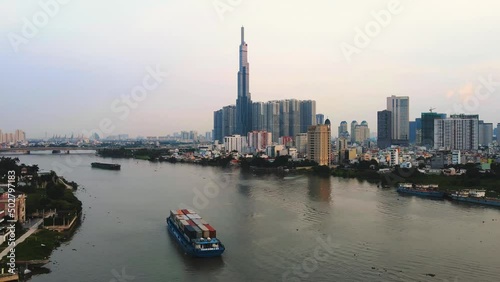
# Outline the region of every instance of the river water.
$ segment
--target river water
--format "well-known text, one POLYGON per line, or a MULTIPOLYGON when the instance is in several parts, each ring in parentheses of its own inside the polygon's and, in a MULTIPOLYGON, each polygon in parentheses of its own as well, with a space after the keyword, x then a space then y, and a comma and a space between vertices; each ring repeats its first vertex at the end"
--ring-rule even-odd
POLYGON ((42 170, 56 170, 65 177, 80 184, 77 195, 83 202, 84 220, 72 240, 55 250, 48 266, 52 273, 34 276, 31 281, 99 281, 107 282, 146 281, 497 281, 500 276, 500 245, 497 240, 500 233, 500 209, 399 195, 394 189, 383 189, 371 184, 353 179, 327 178, 308 176, 257 176, 241 172, 236 168, 225 169, 184 164, 152 163, 145 161, 118 159, 104 159, 91 155, 33 155, 19 155, 22 163, 39 165, 42 170), (218 236, 226 246, 226 251, 220 259, 196 259, 185 256, 166 231, 165 220, 170 210, 186 206, 197 210, 201 216, 216 228, 218 236), (121 171, 93 170, 89 164, 94 161, 121 163, 121 171))

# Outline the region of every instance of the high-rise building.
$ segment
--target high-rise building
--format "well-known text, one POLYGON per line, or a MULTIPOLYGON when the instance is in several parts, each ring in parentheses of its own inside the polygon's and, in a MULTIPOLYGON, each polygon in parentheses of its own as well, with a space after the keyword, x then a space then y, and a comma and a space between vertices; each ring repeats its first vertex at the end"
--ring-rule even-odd
POLYGON ((198 133, 197 131, 193 131, 193 130, 189 132, 189 139, 194 141, 198 141, 199 137, 198 139, 198 133))
POLYGON ((248 147, 254 152, 258 152, 263 151, 267 148, 266 147, 272 144, 272 140, 271 133, 266 131, 251 131, 253 132, 249 132, 247 137, 248 141, 248 147))
POLYGON ((377 114, 377 145, 380 149, 384 149, 391 146, 392 138, 392 112, 387 110, 382 110, 384 111, 378 111, 377 114))
POLYGON ((434 138, 434 120, 439 119, 445 119, 447 115, 443 113, 427 112, 423 113, 421 113, 421 124, 422 122, 421 128, 422 140, 420 144, 429 148, 433 148, 434 138))
POLYGON ((205 132, 205 140, 208 141, 212 141, 212 132, 205 132))
POLYGON ((297 148, 297 152, 301 155, 303 156, 307 151, 307 143, 308 137, 307 133, 300 133, 295 136, 295 147, 297 148))
POLYGON ((462 115, 451 115, 450 118, 442 119, 434 119, 434 149, 459 150, 477 150, 479 145, 479 115, 462 115))
POLYGON ((392 144, 407 145, 409 140, 409 96, 393 96, 387 98, 387 110, 392 112, 392 144))
POLYGON ((355 143, 355 129, 358 124, 357 121, 353 120, 351 123, 351 132, 350 130, 351 138, 351 143, 355 143))
POLYGON ((223 107, 222 112, 222 137, 234 135, 236 131, 236 114, 237 110, 235 105, 230 105, 228 106, 223 107))
POLYGON ((241 29, 241 43, 239 49, 239 60, 238 83, 238 94, 236 104, 236 132, 240 134, 245 136, 252 128, 252 103, 250 94, 249 89, 249 75, 248 50, 248 46, 244 39, 244 26, 241 29))
POLYGON ((266 130, 272 134, 272 141, 277 143, 280 136, 280 105, 279 101, 270 101, 266 103, 266 126, 267 124, 266 130))
POLYGON ((225 150, 229 152, 236 151, 240 153, 244 153, 244 149, 246 152, 247 142, 246 137, 238 135, 234 135, 230 136, 225 136, 224 139, 224 144, 225 150))
POLYGON ((493 124, 491 123, 484 123, 484 121, 480 120, 479 123, 479 140, 478 138, 479 145, 486 146, 487 146, 492 143, 493 139, 493 124))
POLYGON ((214 122, 213 137, 214 141, 219 141, 221 144, 223 141, 223 110, 221 109, 222 110, 214 111, 214 122))
POLYGON ((362 123, 361 124, 356 126, 355 128, 354 135, 355 136, 354 141, 357 143, 361 144, 370 138, 370 131, 368 125, 366 121, 362 121, 362 123))
POLYGON ((294 136, 299 133, 301 133, 301 101, 294 99, 290 99, 289 101, 288 99, 289 107, 289 136, 294 136))
POLYGON ((422 122, 421 118, 416 118, 415 121, 416 125, 415 140, 415 144, 420 145, 422 144, 422 122))
POLYGON ((265 103, 261 102, 253 102, 252 105, 252 128, 255 132, 256 131, 266 130, 266 114, 265 103))
POLYGON ((290 105, 288 101, 289 100, 281 100, 279 101, 280 109, 280 131, 279 136, 289 136, 290 134, 290 111, 289 107, 290 105))
POLYGON ((324 115, 322 114, 316 114, 316 124, 324 124, 324 115))
POLYGON ((342 121, 339 126, 338 129, 338 138, 343 137, 347 138, 349 134, 348 129, 348 125, 346 121, 342 121))
POLYGON ((409 124, 409 143, 411 144, 415 144, 416 142, 417 129, 417 125, 416 121, 410 121, 409 124))
POLYGON ((345 137, 340 137, 337 139, 337 143, 336 147, 338 155, 338 161, 339 163, 343 163, 346 158, 346 152, 348 148, 348 139, 345 137))
POLYGON ((310 160, 314 161, 320 165, 330 165, 331 145, 331 125, 329 120, 327 119, 324 124, 320 125, 314 125, 309 127, 308 131, 307 158, 310 160))
POLYGON ((21 130, 20 131, 19 129, 15 131, 15 138, 14 136, 15 141, 13 142, 22 142, 26 141, 26 139, 25 132, 21 130))
POLYGON ((306 133, 308 129, 309 126, 319 124, 317 123, 316 106, 316 101, 312 100, 302 100, 304 101, 300 101, 300 132, 298 133, 306 133))
POLYGON ((498 123, 497 126, 497 132, 496 136, 497 140, 497 143, 500 144, 500 123, 498 123))

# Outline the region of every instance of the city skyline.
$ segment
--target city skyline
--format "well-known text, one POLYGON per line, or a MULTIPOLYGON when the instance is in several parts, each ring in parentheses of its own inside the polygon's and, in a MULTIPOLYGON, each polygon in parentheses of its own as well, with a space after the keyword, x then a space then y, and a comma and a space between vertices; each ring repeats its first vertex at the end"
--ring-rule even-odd
MULTIPOLYGON (((500 95, 484 95, 484 85, 480 97, 475 91, 487 81, 495 88, 500 80, 497 51, 499 42, 491 39, 486 31, 500 22, 493 11, 464 1, 458 1, 429 4, 400 1, 402 9, 369 45, 347 62, 339 46, 344 42, 352 44, 357 28, 363 29, 373 18, 372 13, 386 9, 387 1, 374 1, 362 7, 351 3, 331 4, 324 0, 305 8, 299 3, 258 1, 242 4, 225 14, 222 22, 213 6, 179 2, 165 3, 153 1, 152 6, 124 3, 115 23, 108 22, 106 12, 95 13, 95 25, 87 25, 85 19, 78 15, 79 11, 104 10, 115 8, 111 3, 99 3, 100 9, 96 9, 95 3, 75 3, 61 7, 61 11, 27 43, 20 45, 17 54, 7 38, 0 42, 1 57, 4 64, 0 88, 2 102, 10 106, 0 113, 0 119, 10 121, 2 127, 7 131, 23 128, 30 138, 44 138, 46 130, 51 134, 79 133, 96 129, 103 118, 112 118, 115 129, 109 136, 124 132, 134 136, 164 135, 190 128, 203 132, 211 130, 213 110, 234 100, 236 85, 234 71, 237 65, 234 43, 240 36, 237 31, 244 25, 252 39, 252 98, 256 101, 293 97, 299 100, 313 99, 317 101, 317 112, 326 115, 335 126, 343 120, 365 120, 375 129, 378 110, 385 108, 383 98, 393 95, 411 97, 410 122, 431 108, 446 114, 479 114, 481 120, 495 124, 499 122, 492 105, 500 104, 500 95), (132 90, 144 77, 146 68, 158 65, 170 76, 162 83, 123 120, 110 110, 112 103, 132 90), (278 14, 284 3, 292 16, 295 12, 309 20, 307 24, 293 17, 278 14), (43 124, 50 124, 50 130, 31 123, 34 119, 43 124), (51 115, 41 115, 46 108, 56 107, 51 115), (27 118, 12 119, 22 110, 27 118), (263 10, 258 20, 254 17, 256 9, 263 10), (139 22, 128 21, 131 16, 142 18, 139 22), (440 19, 441 13, 447 13, 447 22, 440 19), (108 45, 102 45, 102 38, 107 38, 108 45), (279 16, 281 21, 270 25, 279 16)), ((29 19, 42 8, 28 3, 2 3, 0 11, 0 32, 21 34, 24 17, 29 19)))

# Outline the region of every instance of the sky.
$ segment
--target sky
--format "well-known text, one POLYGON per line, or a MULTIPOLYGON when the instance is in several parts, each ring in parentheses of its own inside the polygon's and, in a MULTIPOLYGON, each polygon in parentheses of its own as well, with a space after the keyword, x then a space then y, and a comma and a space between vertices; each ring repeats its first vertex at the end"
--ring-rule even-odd
POLYGON ((183 130, 212 131, 214 110, 235 103, 237 92, 238 50, 240 39, 240 27, 244 25, 250 65, 250 90, 253 102, 292 98, 317 100, 317 112, 328 116, 335 128, 341 121, 366 120, 372 131, 376 131, 377 111, 386 109, 386 97, 391 95, 410 96, 410 120, 434 107, 436 112, 479 114, 482 120, 499 123, 500 87, 500 20, 498 13, 500 2, 492 0, 475 1, 451 0, 432 1, 392 0, 343 1, 247 0, 163 0, 127 1, 66 0, 0 1, 0 129, 8 133, 20 128, 31 138, 63 134, 95 132, 111 135, 126 133, 132 136, 162 136, 183 130))

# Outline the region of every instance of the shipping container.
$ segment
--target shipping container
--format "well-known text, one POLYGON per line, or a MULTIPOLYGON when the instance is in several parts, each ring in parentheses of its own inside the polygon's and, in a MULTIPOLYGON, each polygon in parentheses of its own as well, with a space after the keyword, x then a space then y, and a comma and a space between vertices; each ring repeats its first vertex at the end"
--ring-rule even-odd
POLYGON ((213 227, 208 224, 205 225, 205 226, 209 231, 210 238, 216 238, 216 231, 213 227))
POLYGON ((196 232, 196 238, 202 238, 202 233, 201 229, 197 226, 192 226, 196 232))
POLYGON ((208 228, 201 224, 202 225, 196 225, 201 229, 202 233, 202 237, 205 238, 211 237, 210 236, 210 232, 208 228))
POLYGON ((188 225, 195 226, 197 225, 191 220, 188 220, 186 221, 190 224, 188 225))
POLYGON ((205 225, 209 223, 202 219, 199 219, 200 223, 201 221, 201 224, 205 225))
POLYGON ((189 218, 185 215, 177 215, 174 217, 178 220, 188 220, 189 218))
POLYGON ((187 225, 186 227, 185 225, 185 229, 184 233, 191 239, 195 239, 197 234, 197 233, 193 226, 187 225))
POLYGON ((200 218, 202 217, 197 214, 187 214, 187 217, 191 219, 202 219, 200 218))
POLYGON ((189 213, 192 214, 197 214, 197 212, 191 209, 188 209, 189 213))
POLYGON ((182 215, 184 214, 181 209, 178 209, 177 212, 177 214, 182 215))

